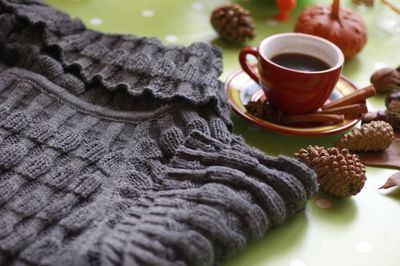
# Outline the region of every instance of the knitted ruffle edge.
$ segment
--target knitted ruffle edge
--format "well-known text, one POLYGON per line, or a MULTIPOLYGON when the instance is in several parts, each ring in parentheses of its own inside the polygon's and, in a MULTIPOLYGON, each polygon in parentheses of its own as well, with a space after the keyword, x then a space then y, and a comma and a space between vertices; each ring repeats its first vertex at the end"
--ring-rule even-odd
POLYGON ((74 75, 68 75, 68 81, 61 77, 51 77, 56 84, 65 86, 75 93, 82 93, 86 86, 80 80, 87 84, 100 84, 105 88, 114 91, 121 89, 125 90, 134 97, 150 95, 157 99, 167 102, 171 102, 181 99, 200 107, 210 108, 220 115, 226 124, 231 128, 230 108, 225 95, 223 83, 216 78, 222 73, 222 54, 219 48, 206 43, 194 43, 188 47, 177 45, 164 46, 156 37, 137 37, 133 35, 105 34, 86 29, 79 19, 70 19, 68 15, 39 1, 3 1, 0 5, 0 36, 4 39, 3 56, 6 61, 41 74, 47 69, 49 73, 60 73, 61 68, 74 75), (25 59, 37 56, 41 57, 33 64, 25 59), (32 45, 32 37, 37 41, 32 45), (30 44, 24 48, 24 43, 30 44), (79 77, 77 81, 73 76, 79 77), (56 63, 61 63, 62 68, 56 63))
POLYGON ((314 173, 308 168, 285 156, 269 157, 245 145, 240 138, 235 138, 229 146, 196 130, 194 130, 177 150, 169 166, 164 169, 167 178, 163 183, 163 190, 149 197, 143 197, 139 203, 128 210, 111 234, 105 238, 102 248, 102 263, 110 265, 213 265, 217 261, 231 257, 244 248, 249 241, 259 239, 267 230, 284 222, 287 218, 304 209, 306 202, 317 190, 314 173), (148 236, 154 237, 156 242, 146 241, 148 236))

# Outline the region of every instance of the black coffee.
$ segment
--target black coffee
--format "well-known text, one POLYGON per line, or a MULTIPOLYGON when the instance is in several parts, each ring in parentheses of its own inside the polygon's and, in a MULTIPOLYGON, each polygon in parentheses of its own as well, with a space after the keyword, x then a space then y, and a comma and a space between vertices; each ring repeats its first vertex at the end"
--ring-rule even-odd
POLYGON ((307 72, 313 72, 326 70, 330 68, 328 64, 322 60, 313 56, 303 54, 295 53, 285 53, 274 56, 271 61, 284 67, 296 70, 307 72))

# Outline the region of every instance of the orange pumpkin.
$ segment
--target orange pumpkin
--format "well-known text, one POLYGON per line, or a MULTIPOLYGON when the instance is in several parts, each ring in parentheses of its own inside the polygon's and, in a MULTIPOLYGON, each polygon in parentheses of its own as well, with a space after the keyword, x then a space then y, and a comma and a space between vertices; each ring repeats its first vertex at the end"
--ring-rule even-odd
POLYGON ((325 38, 336 44, 342 51, 346 59, 349 59, 361 51, 367 42, 367 27, 360 15, 350 8, 340 7, 340 0, 334 0, 333 5, 317 5, 304 8, 297 20, 295 27, 295 32, 307 33, 310 34, 325 38))

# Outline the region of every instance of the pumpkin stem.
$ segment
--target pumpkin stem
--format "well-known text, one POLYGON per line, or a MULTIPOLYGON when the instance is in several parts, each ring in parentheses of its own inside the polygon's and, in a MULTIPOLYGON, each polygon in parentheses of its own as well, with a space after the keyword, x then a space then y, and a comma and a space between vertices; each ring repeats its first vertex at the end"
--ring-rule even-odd
POLYGON ((339 17, 340 4, 340 0, 334 0, 332 6, 331 12, 331 16, 337 18, 339 17))

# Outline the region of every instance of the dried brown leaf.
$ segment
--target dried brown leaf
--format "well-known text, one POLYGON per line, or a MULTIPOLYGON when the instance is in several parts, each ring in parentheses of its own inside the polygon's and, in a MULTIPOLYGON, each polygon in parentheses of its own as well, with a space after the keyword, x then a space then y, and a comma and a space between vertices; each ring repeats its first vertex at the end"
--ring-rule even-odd
POLYGON ((400 186, 400 172, 399 172, 390 176, 384 185, 377 189, 386 189, 397 186, 400 186))
POLYGON ((360 156, 360 160, 364 165, 382 167, 386 167, 398 169, 400 170, 400 132, 395 130, 395 139, 389 147, 383 151, 379 152, 360 152, 356 153, 360 156))

